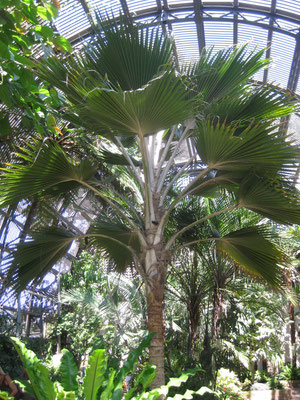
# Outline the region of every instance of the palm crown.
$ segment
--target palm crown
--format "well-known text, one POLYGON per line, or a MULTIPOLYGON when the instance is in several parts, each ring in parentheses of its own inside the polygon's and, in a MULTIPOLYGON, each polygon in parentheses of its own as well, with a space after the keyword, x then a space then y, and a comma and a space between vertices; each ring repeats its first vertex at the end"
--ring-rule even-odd
MULTIPOLYGON (((298 159, 297 149, 282 134, 274 124, 274 120, 291 113, 295 107, 292 98, 268 86, 259 86, 248 82, 252 75, 269 64, 267 60, 261 60, 263 52, 248 52, 246 45, 215 53, 204 50, 196 64, 179 66, 174 58, 172 41, 150 27, 129 26, 121 19, 120 24, 102 21, 101 30, 82 52, 60 58, 53 56, 35 64, 35 70, 39 76, 61 91, 66 98, 60 117, 74 126, 83 128, 90 139, 89 149, 96 157, 79 160, 52 140, 36 141, 19 153, 24 162, 8 166, 1 176, 1 193, 0 200, 2 207, 35 195, 74 190, 80 186, 93 193, 102 203, 87 234, 77 235, 57 227, 48 228, 31 234, 32 240, 18 245, 8 264, 8 274, 16 289, 21 290, 33 279, 40 278, 67 252, 72 240, 90 237, 89 243, 108 255, 120 270, 133 265, 142 276, 146 286, 148 310, 148 329, 157 333, 150 346, 150 361, 158 366, 157 384, 163 383, 163 299, 168 263, 181 241, 184 234, 216 217, 243 207, 284 224, 299 223, 300 211, 298 193, 292 184, 298 159), (226 197, 226 206, 204 215, 200 213, 192 219, 188 218, 175 233, 168 227, 173 212, 185 199, 196 198, 199 209, 203 206, 203 197, 226 197), (111 172, 111 179, 102 176, 99 167, 104 164, 111 172), (115 190, 114 179, 124 190, 115 190)), ((220 236, 211 231, 207 237, 195 237, 183 245, 188 246, 201 241, 215 241, 217 249, 229 255, 236 262, 276 287, 280 286, 282 255, 268 239, 270 233, 262 226, 237 230, 220 236)))

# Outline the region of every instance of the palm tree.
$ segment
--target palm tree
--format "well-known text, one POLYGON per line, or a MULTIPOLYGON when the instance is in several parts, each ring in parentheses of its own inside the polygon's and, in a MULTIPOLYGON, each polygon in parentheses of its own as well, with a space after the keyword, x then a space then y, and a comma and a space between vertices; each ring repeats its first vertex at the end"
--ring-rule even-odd
MULTIPOLYGON (((291 113, 295 107, 291 97, 276 91, 273 87, 252 85, 249 80, 254 73, 268 65, 268 61, 261 59, 263 52, 249 53, 246 46, 237 47, 216 53, 204 50, 196 64, 180 67, 174 57, 172 41, 151 27, 129 26, 121 19, 119 23, 101 21, 101 30, 81 52, 60 58, 53 56, 35 64, 35 72, 65 95, 65 105, 59 117, 78 127, 78 134, 92 137, 90 148, 127 190, 119 193, 112 184, 114 179, 103 177, 96 162, 87 154, 85 158, 68 157, 58 143, 46 140, 23 150, 23 155, 29 163, 25 166, 16 164, 5 169, 1 177, 1 206, 6 206, 17 200, 30 197, 52 187, 69 192, 80 186, 100 200, 99 213, 86 234, 76 235, 59 228, 46 228, 32 234, 32 240, 18 246, 8 271, 13 287, 19 290, 33 279, 40 279, 67 251, 72 241, 89 237, 89 243, 110 257, 120 271, 132 265, 145 281, 149 332, 157 332, 150 345, 150 362, 158 367, 155 385, 164 384, 164 328, 163 303, 168 266, 181 237, 192 228, 205 224, 216 215, 223 215, 242 206, 284 224, 299 222, 300 211, 298 194, 291 183, 298 157, 296 149, 274 126, 274 120, 291 113), (227 198, 227 206, 211 214, 187 221, 180 230, 169 235, 168 225, 171 213, 186 197, 196 196, 202 198, 212 194, 227 198), (105 213, 102 204, 106 204, 105 213)), ((212 235, 185 243, 187 247, 198 241, 215 241, 217 250, 227 254, 244 267, 255 271, 276 288, 281 282, 281 253, 267 240, 268 232, 261 226, 236 231, 222 237, 212 235)))

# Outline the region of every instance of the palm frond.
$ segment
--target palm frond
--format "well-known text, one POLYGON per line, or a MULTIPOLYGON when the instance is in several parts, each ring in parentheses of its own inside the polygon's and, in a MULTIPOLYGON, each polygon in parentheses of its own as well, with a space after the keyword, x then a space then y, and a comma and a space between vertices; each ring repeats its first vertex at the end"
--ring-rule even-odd
POLYGON ((202 161, 206 163, 210 168, 220 170, 247 170, 254 169, 257 171, 268 171, 268 174, 275 174, 279 171, 289 173, 294 170, 299 156, 297 148, 280 136, 269 123, 263 123, 255 125, 250 124, 237 135, 237 126, 215 123, 209 120, 199 124, 199 126, 195 133, 195 142, 198 153, 202 161))
POLYGON ((7 271, 7 282, 12 288, 18 292, 25 289, 28 284, 33 280, 37 282, 45 276, 51 269, 67 252, 71 244, 75 237, 76 236, 61 228, 48 228, 31 234, 31 238, 29 241, 15 245, 11 250, 14 251, 4 260, 4 266, 7 271))
POLYGON ((249 52, 247 44, 239 47, 234 47, 229 49, 221 50, 213 55, 212 48, 202 52, 199 61, 193 67, 188 69, 188 73, 194 83, 196 91, 202 94, 204 102, 210 102, 214 100, 218 100, 235 92, 240 92, 241 86, 245 85, 254 74, 262 68, 264 68, 269 64, 269 60, 261 60, 265 50, 249 52))
POLYGON ((270 85, 265 86, 251 86, 245 90, 242 94, 233 95, 224 98, 220 101, 214 101, 208 104, 205 108, 205 114, 208 116, 216 116, 220 122, 226 121, 227 124, 231 123, 235 121, 239 123, 239 126, 244 126, 251 121, 255 124, 261 121, 270 120, 274 120, 290 114, 296 110, 296 103, 294 97, 290 94, 288 94, 277 89, 270 85))
POLYGON ((134 261, 134 254, 137 254, 140 250, 139 241, 137 235, 120 222, 109 221, 105 220, 99 220, 90 228, 89 234, 91 235, 90 244, 95 245, 102 253, 106 258, 110 260, 119 272, 123 272, 127 267, 132 265, 134 261))
POLYGON ((214 347, 218 348, 220 350, 224 350, 224 349, 233 354, 236 359, 246 368, 248 369, 250 365, 250 360, 244 352, 240 350, 232 343, 223 339, 219 340, 216 340, 215 344, 214 342, 214 347))
POLYGON ((260 277, 273 287, 278 288, 283 286, 283 279, 282 266, 284 261, 282 253, 277 249, 273 243, 269 240, 272 236, 269 230, 263 226, 261 226, 244 228, 230 233, 216 240, 216 249, 226 254, 236 263, 247 271, 252 275, 260 277))
POLYGON ((269 179, 255 176, 251 176, 241 184, 238 194, 238 203, 242 206, 266 217, 283 224, 300 224, 300 202, 299 191, 292 185, 280 179, 269 179))
POLYGON ((140 89, 133 91, 112 90, 94 89, 86 94, 83 100, 78 105, 74 105, 74 109, 80 117, 84 119, 85 126, 89 126, 92 131, 96 131, 100 128, 106 131, 106 135, 112 134, 119 135, 145 135, 152 134, 185 120, 192 116, 192 109, 193 105, 192 101, 187 99, 187 90, 185 82, 179 77, 172 72, 165 72, 153 80, 147 85, 140 89))
POLYGON ((3 174, 0 175, 0 185, 1 189, 0 202, 1 207, 42 192, 51 187, 54 192, 59 192, 68 190, 72 190, 78 187, 78 182, 88 180, 95 174, 96 169, 88 159, 83 160, 79 163, 69 159, 61 148, 56 143, 50 142, 45 142, 42 146, 34 149, 34 151, 24 149, 19 153, 20 157, 24 158, 30 163, 25 165, 19 164, 10 165, 6 168, 2 168, 3 174))
POLYGON ((164 35, 160 30, 144 25, 129 25, 121 18, 119 23, 113 19, 105 21, 100 19, 99 23, 100 29, 89 44, 85 49, 88 61, 91 69, 96 71, 103 76, 106 75, 110 83, 115 87, 119 86, 123 90, 134 90, 140 88, 146 84, 158 74, 160 70, 171 63, 172 59, 172 45, 171 40, 164 35))

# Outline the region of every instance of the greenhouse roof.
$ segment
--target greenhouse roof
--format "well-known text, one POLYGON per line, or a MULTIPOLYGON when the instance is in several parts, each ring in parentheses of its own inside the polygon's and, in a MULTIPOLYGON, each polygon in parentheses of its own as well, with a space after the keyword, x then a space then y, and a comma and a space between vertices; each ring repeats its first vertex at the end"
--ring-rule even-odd
POLYGON ((249 42, 251 47, 266 48, 266 57, 274 59, 271 69, 260 72, 255 78, 263 83, 268 81, 294 92, 300 94, 299 74, 300 68, 300 0, 253 0, 249 1, 229 0, 218 1, 206 0, 106 0, 62 0, 60 4, 60 15, 55 21, 55 26, 59 33, 75 44, 90 38, 97 14, 106 17, 117 16, 121 13, 136 22, 149 24, 153 26, 160 26, 164 33, 173 35, 176 41, 179 58, 185 61, 196 59, 203 48, 213 46, 215 51, 238 43, 249 42))

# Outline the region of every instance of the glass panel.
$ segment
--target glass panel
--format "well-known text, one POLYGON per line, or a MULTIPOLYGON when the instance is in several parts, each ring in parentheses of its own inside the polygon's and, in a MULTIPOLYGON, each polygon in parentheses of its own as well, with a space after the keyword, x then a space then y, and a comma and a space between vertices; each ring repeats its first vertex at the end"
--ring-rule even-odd
POLYGON ((215 21, 213 22, 204 22, 204 29, 205 33, 206 47, 214 46, 214 52, 215 52, 233 45, 233 23, 227 22, 215 21))
MULTIPOLYGON (((247 24, 238 24, 238 43, 242 43, 249 42, 249 50, 253 50, 257 49, 257 51, 267 46, 268 30, 253 25, 247 24)), ((254 75, 254 79, 261 81, 263 80, 263 70, 254 75)))
POLYGON ((192 59, 194 60, 199 57, 198 40, 196 26, 196 24, 192 21, 189 22, 175 23, 172 24, 173 30, 173 34, 176 42, 179 58, 183 61, 188 61, 192 59))
POLYGON ((62 5, 58 18, 55 21, 55 25, 61 35, 65 36, 66 38, 70 38, 75 35, 82 31, 90 26, 90 23, 81 4, 77 1, 69 1, 62 5))
POLYGON ((300 12, 300 1, 298 0, 277 0, 276 5, 276 9, 279 10, 283 10, 289 12, 290 12, 299 16, 300 12))
POLYGON ((121 12, 122 14, 122 8, 120 4, 119 0, 89 0, 89 4, 94 11, 104 18, 107 17, 111 17, 113 16, 118 17, 121 12))
POLYGON ((127 4, 130 12, 135 11, 144 10, 150 8, 155 8, 157 7, 157 3, 156 0, 142 0, 144 1, 136 0, 127 0, 127 4))
POLYGON ((274 32, 273 37, 271 49, 271 56, 274 60, 269 72, 269 81, 274 81, 275 83, 285 87, 287 86, 289 76, 295 47, 295 39, 289 36, 276 32, 274 32))

